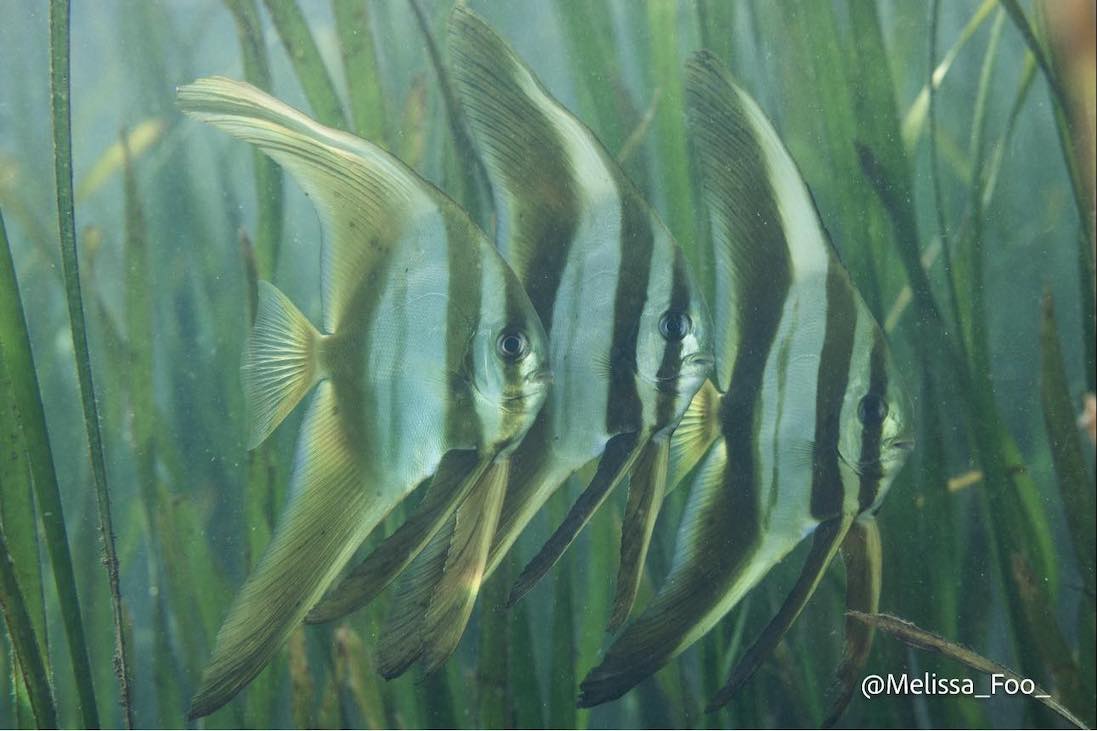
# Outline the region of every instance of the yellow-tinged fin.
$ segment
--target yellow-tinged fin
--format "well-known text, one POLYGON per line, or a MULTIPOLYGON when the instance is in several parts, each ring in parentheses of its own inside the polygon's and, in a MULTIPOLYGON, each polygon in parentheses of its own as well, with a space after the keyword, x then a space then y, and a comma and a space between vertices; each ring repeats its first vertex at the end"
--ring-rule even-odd
MULTIPOLYGON (((882 578, 882 544, 877 520, 868 513, 863 513, 853 524, 841 546, 841 553, 846 569, 846 610, 870 614, 878 613, 882 578)), ((840 719, 852 698, 872 647, 876 627, 847 616, 844 629, 845 637, 843 656, 837 671, 832 703, 823 724, 824 728, 834 727, 840 719)))
POLYGON ((468 450, 454 450, 444 455, 422 501, 400 527, 380 544, 331 591, 306 617, 308 623, 322 623, 335 620, 366 605, 388 586, 390 582, 404 570, 443 526, 489 466, 489 461, 468 450))
POLYGON ((483 581, 490 546, 495 533, 506 487, 510 463, 504 460, 494 463, 477 483, 456 512, 453 531, 441 577, 435 586, 424 619, 422 663, 426 672, 433 672, 444 663, 455 650, 471 615, 479 589, 483 581))
POLYGON ((574 504, 564 520, 534 558, 529 562, 513 585, 507 599, 507 606, 511 607, 524 597, 555 564, 575 539, 613 489, 628 473, 650 440, 648 436, 633 432, 617 435, 607 443, 596 472, 590 483, 574 504))
POLYGON ((404 572, 381 638, 379 653, 379 669, 384 677, 391 679, 403 674, 420 657, 431 670, 445 660, 456 646, 468 621, 483 575, 491 540, 494 534, 509 472, 509 460, 493 465, 482 475, 458 509, 404 572))
POLYGON ((696 466, 713 443, 720 436, 719 410, 721 394, 711 380, 706 380, 702 387, 695 394, 671 438, 668 471, 665 479, 668 492, 673 491, 696 466))
POLYGON ((438 192, 397 159, 368 142, 324 126, 251 85, 219 77, 209 77, 177 89, 178 104, 184 112, 249 143, 255 144, 288 170, 314 202, 322 224, 324 244, 321 259, 322 278, 323 330, 334 333, 346 314, 361 283, 389 259, 390 248, 416 219, 439 212, 454 213, 438 192))
POLYGON ((812 546, 796 583, 777 613, 767 625, 758 638, 733 668, 726 683, 711 700, 706 710, 712 712, 726 705, 776 647, 792 625, 810 599, 846 536, 856 516, 845 514, 821 523, 815 530, 812 546))
POLYGON ((331 380, 320 383, 304 419, 293 469, 290 501, 262 558, 235 599, 217 637, 213 654, 206 668, 188 714, 191 719, 210 714, 229 701, 259 673, 323 593, 379 518, 362 483, 362 469, 355 450, 355 436, 343 421, 331 380))
POLYGON ((630 615, 640 585, 646 558, 655 524, 665 494, 670 447, 669 440, 662 439, 650 442, 639 459, 631 477, 628 499, 622 523, 620 558, 613 604, 606 632, 615 633, 630 615))
POLYGON ((248 341, 242 371, 249 417, 250 430, 247 447, 253 449, 263 442, 294 408, 321 377, 317 354, 320 335, 288 298, 269 282, 258 282, 258 305, 255 323, 248 341))

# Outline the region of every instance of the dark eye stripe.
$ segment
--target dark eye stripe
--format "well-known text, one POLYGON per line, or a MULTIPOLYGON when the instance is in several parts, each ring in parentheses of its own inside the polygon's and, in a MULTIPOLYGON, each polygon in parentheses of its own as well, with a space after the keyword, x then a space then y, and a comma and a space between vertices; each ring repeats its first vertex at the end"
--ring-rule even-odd
MULTIPOLYGON (((669 311, 687 312, 690 306, 688 285, 685 273, 685 264, 681 251, 675 246, 673 273, 669 311)), ((659 429, 671 422, 677 410, 678 394, 671 390, 661 390, 657 392, 655 428, 659 429)), ((682 352, 682 340, 673 341, 669 339, 665 341, 661 362, 656 377, 675 373, 680 369, 682 352)))
POLYGON ((840 472, 838 447, 843 404, 848 384, 857 317, 857 311, 851 284, 844 270, 832 260, 826 276, 826 326, 817 379, 816 406, 816 417, 811 504, 812 515, 823 521, 840 513, 843 500, 843 485, 840 472))
POLYGON ((607 404, 607 430, 610 435, 639 429, 643 418, 643 408, 636 385, 636 351, 638 326, 647 297, 653 248, 653 234, 651 221, 644 206, 627 186, 619 186, 621 193, 621 219, 620 260, 615 297, 613 330, 610 353, 610 380, 607 404))
MULTIPOLYGON (((888 376, 886 368, 886 345, 883 334, 878 327, 872 326, 873 340, 870 356, 869 372, 870 370, 869 393, 882 395, 887 393, 888 383, 888 376)), ((877 465, 881 455, 883 425, 882 421, 863 427, 859 460, 862 465, 877 465)), ((870 470, 866 469, 861 472, 858 499, 859 509, 863 511, 869 508, 876 500, 882 475, 878 469, 870 470)))
MULTIPOLYGON (((456 251, 457 247, 449 245, 447 249, 448 267, 447 341, 446 345, 447 373, 454 374, 462 372, 466 366, 464 360, 468 341, 462 337, 455 338, 451 335, 467 332, 470 318, 472 323, 479 323, 481 315, 481 281, 485 264, 479 258, 480 247, 471 247, 477 257, 475 261, 470 261, 467 251, 456 251), (465 303, 466 309, 458 309, 458 303, 465 303)), ((483 427, 468 400, 467 385, 462 379, 450 378, 446 404, 446 436, 449 443, 458 443, 466 433, 469 424, 474 424, 476 444, 481 443, 483 435, 483 427)), ((449 243, 469 234, 454 229, 457 224, 447 219, 446 234, 449 243)))

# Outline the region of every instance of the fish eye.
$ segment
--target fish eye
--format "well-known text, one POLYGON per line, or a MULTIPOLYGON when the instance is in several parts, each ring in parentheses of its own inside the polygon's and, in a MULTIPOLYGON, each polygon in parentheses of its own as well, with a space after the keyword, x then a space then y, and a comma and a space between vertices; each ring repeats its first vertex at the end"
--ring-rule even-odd
POLYGON ((687 313, 678 311, 668 311, 661 316, 659 323, 659 329, 663 338, 669 341, 682 341, 692 330, 693 324, 691 318, 687 313))
POLYGON ((506 360, 512 362, 516 362, 522 360, 529 352, 529 341, 526 335, 522 332, 518 330, 508 330, 500 334, 497 340, 497 350, 500 356, 506 360))
POLYGON ((889 412, 889 407, 887 401, 882 397, 873 393, 869 393, 862 398, 858 405, 858 417, 862 424, 867 427, 873 427, 878 426, 883 423, 889 412))

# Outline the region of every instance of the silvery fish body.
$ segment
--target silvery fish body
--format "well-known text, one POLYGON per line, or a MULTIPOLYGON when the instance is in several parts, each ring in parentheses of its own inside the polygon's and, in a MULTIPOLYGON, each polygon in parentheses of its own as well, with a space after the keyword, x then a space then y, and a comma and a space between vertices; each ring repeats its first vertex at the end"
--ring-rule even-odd
POLYGON ((229 611, 190 711, 192 717, 210 713, 242 689, 262 668, 321 595, 373 528, 415 487, 448 462, 456 480, 476 481, 506 474, 505 455, 523 437, 544 400, 547 384, 547 339, 537 316, 515 275, 472 222, 454 203, 390 155, 362 140, 322 126, 250 85, 212 77, 179 89, 179 103, 186 112, 260 148, 288 170, 314 202, 321 220, 322 329, 317 329, 272 285, 262 283, 255 326, 248 345, 244 373, 253 426, 249 446, 258 446, 308 392, 315 388, 298 440, 289 502, 267 549, 229 611))
POLYGON ((797 168, 757 104, 739 89, 711 55, 701 52, 690 62, 687 79, 687 104, 704 183, 704 201, 712 236, 715 272, 716 382, 699 392, 671 443, 669 486, 690 472, 690 496, 680 524, 671 571, 646 609, 617 636, 600 664, 582 682, 580 704, 589 707, 618 697, 699 639, 807 535, 814 533, 814 547, 798 583, 785 606, 715 701, 723 703, 801 610, 855 519, 873 514, 912 446, 909 403, 898 381, 883 334, 840 263, 797 168))
POLYGON ((428 669, 443 661, 459 639, 481 583, 498 565, 535 513, 572 472, 603 456, 585 508, 563 528, 569 538, 556 544, 562 550, 613 486, 654 441, 663 444, 712 366, 709 316, 682 253, 667 230, 592 133, 555 101, 503 40, 460 4, 449 19, 449 40, 454 84, 471 132, 487 169, 497 212, 497 244, 523 284, 548 333, 554 383, 538 419, 512 455, 501 503, 491 502, 493 516, 474 512, 475 503, 453 501, 457 513, 442 527, 443 510, 420 522, 414 540, 398 530, 391 552, 377 551, 321 604, 310 619, 329 620, 368 601, 430 538, 431 542, 406 575, 379 653, 382 672, 394 677, 422 656, 428 669), (447 554, 468 540, 485 541, 491 547, 478 570, 468 570, 472 581, 459 584, 460 599, 447 594, 447 554), (475 515, 479 534, 459 540, 454 531, 471 524, 475 515), (435 612, 437 603, 461 603, 462 613, 435 612), (428 618, 432 612, 450 623, 444 634, 428 618), (425 639, 435 630, 446 636, 441 645, 425 639))

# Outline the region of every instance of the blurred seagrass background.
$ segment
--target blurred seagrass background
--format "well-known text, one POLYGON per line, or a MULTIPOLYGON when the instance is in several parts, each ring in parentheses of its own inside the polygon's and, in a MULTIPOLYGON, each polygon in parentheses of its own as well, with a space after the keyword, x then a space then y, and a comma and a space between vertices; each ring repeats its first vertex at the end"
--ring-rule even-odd
MULTIPOLYGON (((443 39, 450 0, 75 0, 67 39, 64 0, 0 0, 0 589, 6 632, 0 634, 0 727, 122 725, 178 727, 229 600, 265 544, 284 497, 297 421, 292 417, 261 449, 248 454, 239 365, 257 278, 270 278, 317 321, 319 222, 302 193, 250 147, 182 118, 174 106, 174 87, 209 73, 247 79, 323 121, 383 145, 460 201, 490 230, 490 200, 446 100, 443 39), (119 568, 119 637, 100 524, 107 489, 119 568), (72 191, 64 183, 69 135, 62 120, 71 101, 72 191), (96 453, 99 423, 105 470, 93 469, 96 453), (98 415, 86 394, 93 373, 98 415), (61 71, 71 59, 71 95, 61 71)), ((1089 724, 1095 723, 1094 427, 1078 425, 1086 393, 1094 392, 1094 5, 1088 0, 695 0, 492 2, 469 3, 506 37, 556 96, 600 136, 655 206, 708 282, 710 276, 683 106, 683 62, 702 46, 718 54, 772 117, 812 188, 824 221, 864 297, 888 331, 918 408, 919 446, 880 512, 884 555, 882 608, 1033 678, 1089 724)), ((438 675, 383 682, 373 669, 372 652, 386 601, 333 626, 302 629, 240 699, 203 722, 207 727, 494 727, 811 726, 823 722, 842 646, 844 579, 836 565, 784 643, 737 699, 716 715, 702 710, 738 654, 775 611, 799 570, 799 550, 699 644, 620 701, 587 712, 574 709, 577 681, 593 666, 603 642, 616 565, 623 490, 543 584, 512 612, 502 612, 508 570, 491 581, 458 653, 438 675)), ((1013 726, 1063 723, 1022 698, 882 697, 867 701, 857 694, 841 726, 1013 726)), ((973 677, 973 671, 880 634, 866 672, 973 677)), ((676 491, 660 518, 640 602, 666 572, 684 494, 676 491)), ((579 491, 574 484, 556 495, 510 561, 523 565, 579 491)))

